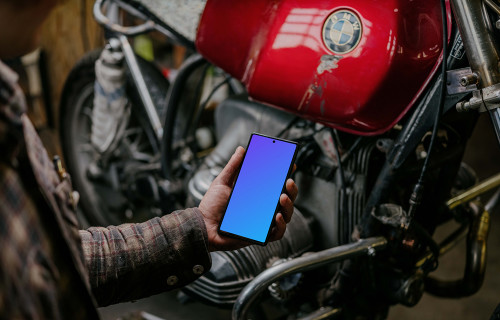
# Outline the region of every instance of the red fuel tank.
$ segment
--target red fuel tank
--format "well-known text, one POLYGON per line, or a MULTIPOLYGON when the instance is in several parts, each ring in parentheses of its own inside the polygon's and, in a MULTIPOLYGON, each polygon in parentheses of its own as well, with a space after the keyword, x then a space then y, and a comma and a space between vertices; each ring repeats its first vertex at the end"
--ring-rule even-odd
POLYGON ((442 27, 439 1, 390 0, 354 0, 346 1, 302 0, 259 0, 245 1, 223 0, 208 0, 198 28, 196 43, 198 51, 209 60, 243 82, 252 98, 294 113, 306 118, 349 132, 365 135, 379 134, 391 128, 411 107, 422 92, 437 68, 441 59, 442 39, 442 27))

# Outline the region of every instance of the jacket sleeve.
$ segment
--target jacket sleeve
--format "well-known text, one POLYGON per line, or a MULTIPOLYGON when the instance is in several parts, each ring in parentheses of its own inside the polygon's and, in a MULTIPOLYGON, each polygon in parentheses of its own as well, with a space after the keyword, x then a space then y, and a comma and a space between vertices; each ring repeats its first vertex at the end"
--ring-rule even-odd
POLYGON ((119 226, 95 227, 80 231, 85 261, 89 274, 89 278, 93 293, 100 306, 138 299, 169 290, 181 287, 193 281, 210 269, 211 265, 206 228, 200 211, 196 208, 191 208, 153 219, 137 224, 124 224, 119 226))

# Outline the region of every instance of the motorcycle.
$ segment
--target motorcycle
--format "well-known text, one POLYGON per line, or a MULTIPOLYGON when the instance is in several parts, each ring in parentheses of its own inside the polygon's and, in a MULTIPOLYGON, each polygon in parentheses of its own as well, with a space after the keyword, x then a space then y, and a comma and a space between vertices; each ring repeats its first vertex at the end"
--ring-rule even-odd
POLYGON ((290 319, 384 319, 391 305, 414 306, 425 292, 441 297, 456 298, 469 296, 480 290, 484 277, 490 212, 500 199, 499 191, 484 205, 477 197, 500 186, 500 173, 478 183, 473 170, 461 162, 467 142, 478 119, 477 111, 489 113, 497 136, 500 140, 500 76, 497 48, 500 7, 495 1, 306 1, 255 1, 201 0, 179 1, 135 0, 96 0, 94 18, 110 33, 106 49, 91 53, 73 68, 64 88, 61 105, 61 138, 64 155, 76 188, 81 192, 84 214, 91 223, 107 224, 141 219, 198 203, 237 145, 244 145, 253 131, 301 142, 294 179, 301 190, 293 217, 282 240, 263 247, 251 246, 232 252, 212 252, 212 270, 182 290, 189 296, 210 304, 233 308, 233 319, 262 318, 270 316, 259 307, 267 303, 279 306, 280 316, 290 319), (155 30, 192 51, 170 84, 153 65, 135 56, 128 39, 155 30), (467 244, 464 277, 446 282, 429 274, 438 267, 439 258, 466 236, 467 244), (460 226, 439 243, 432 238, 437 226, 453 220, 460 226), (120 25, 118 8, 143 21, 141 25, 129 26, 120 25), (216 93, 223 97, 214 104, 216 93))

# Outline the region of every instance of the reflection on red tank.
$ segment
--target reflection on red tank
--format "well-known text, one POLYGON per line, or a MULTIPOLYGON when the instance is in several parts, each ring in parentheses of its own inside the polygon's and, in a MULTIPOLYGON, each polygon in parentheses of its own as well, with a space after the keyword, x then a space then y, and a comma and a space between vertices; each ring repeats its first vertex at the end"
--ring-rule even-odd
POLYGON ((436 70, 440 61, 442 42, 442 33, 439 2, 433 1, 389 0, 313 1, 284 0, 280 1, 258 0, 250 1, 208 0, 199 26, 196 43, 199 52, 209 60, 243 82, 252 98, 342 130, 365 135, 378 134, 390 129, 407 111, 414 103, 436 70))

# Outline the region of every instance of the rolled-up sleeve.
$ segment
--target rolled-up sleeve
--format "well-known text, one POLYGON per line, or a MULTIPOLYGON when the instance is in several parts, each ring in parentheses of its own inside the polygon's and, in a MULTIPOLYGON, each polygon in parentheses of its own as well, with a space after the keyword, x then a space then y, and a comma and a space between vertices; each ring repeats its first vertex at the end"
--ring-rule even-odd
POLYGON ((201 212, 196 208, 173 212, 160 218, 154 218, 143 223, 106 227, 94 227, 80 231, 84 255, 89 274, 89 278, 92 289, 99 306, 138 299, 162 292, 181 287, 193 281, 210 269, 211 263, 208 245, 207 233, 201 212))

